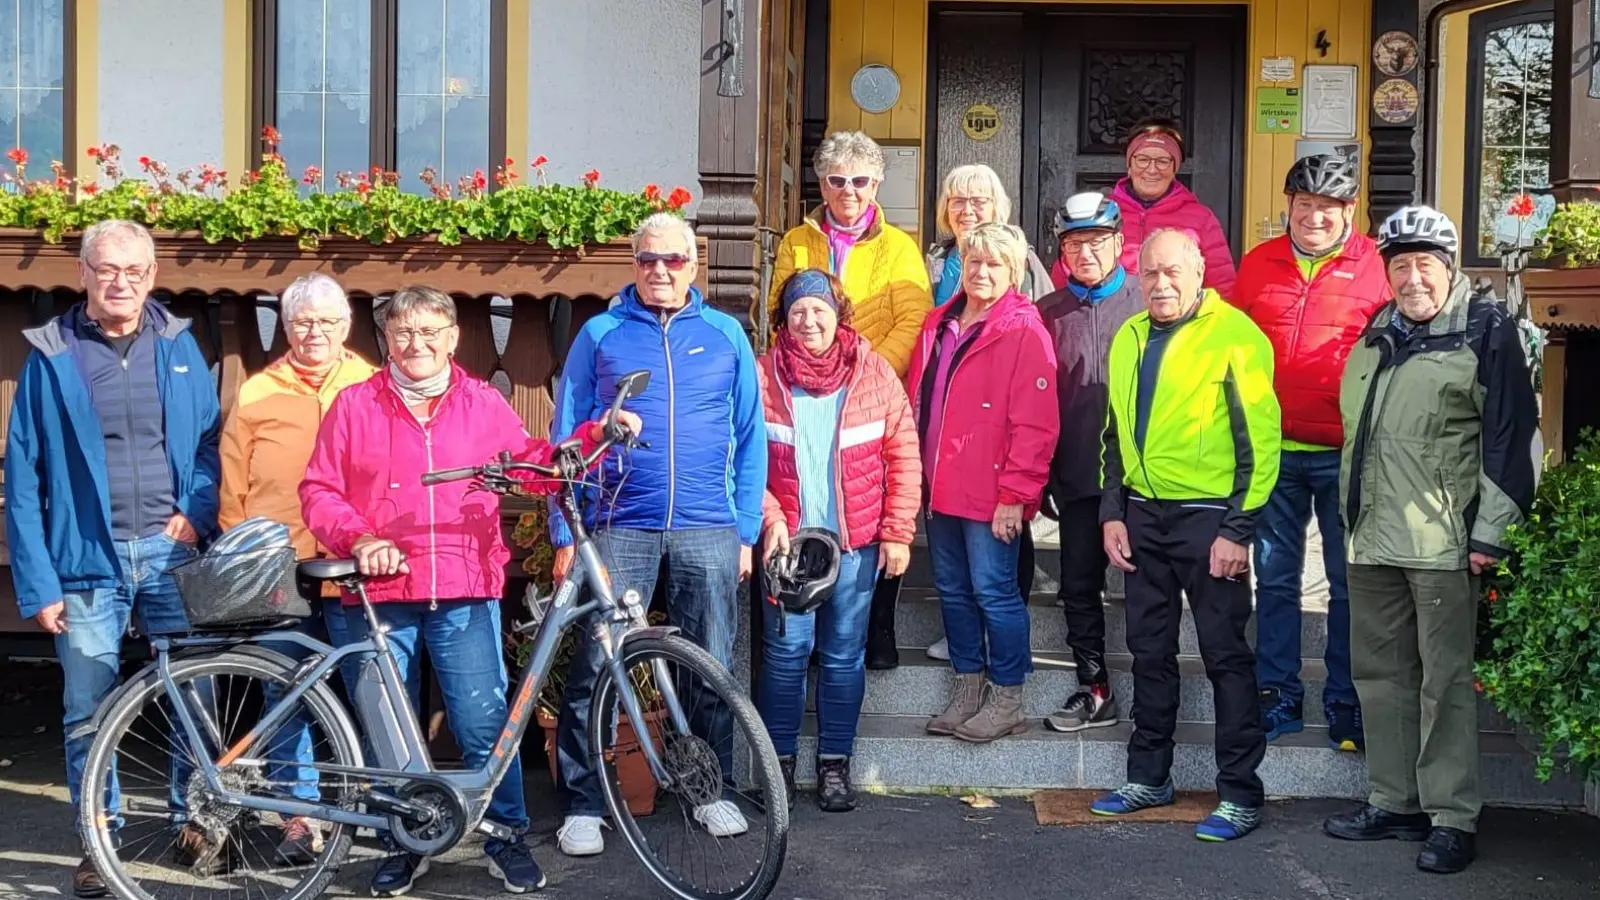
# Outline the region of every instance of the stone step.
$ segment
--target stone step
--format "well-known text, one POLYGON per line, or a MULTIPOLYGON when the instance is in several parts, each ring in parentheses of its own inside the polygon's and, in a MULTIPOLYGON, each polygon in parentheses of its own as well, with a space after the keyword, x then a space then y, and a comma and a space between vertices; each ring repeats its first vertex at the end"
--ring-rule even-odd
MULTIPOLYGON (((862 718, 854 750, 851 774, 859 786, 880 790, 929 792, 1063 788, 1112 789, 1125 782, 1126 744, 1133 727, 1128 723, 1067 735, 1051 732, 1035 719, 1026 733, 981 746, 924 733, 922 717, 871 715, 862 718)), ((1269 796, 1364 799, 1369 791, 1363 756, 1331 749, 1324 728, 1310 728, 1272 743, 1259 770, 1269 796)), ((1585 796, 1583 781, 1575 775, 1559 771, 1543 784, 1534 777, 1531 757, 1511 734, 1480 735, 1480 783, 1486 803, 1544 807, 1583 807, 1585 796)), ((1188 722, 1176 728, 1173 779, 1180 790, 1213 790, 1215 771, 1212 726, 1188 722)), ((815 720, 808 716, 799 746, 797 782, 815 785, 815 720)))

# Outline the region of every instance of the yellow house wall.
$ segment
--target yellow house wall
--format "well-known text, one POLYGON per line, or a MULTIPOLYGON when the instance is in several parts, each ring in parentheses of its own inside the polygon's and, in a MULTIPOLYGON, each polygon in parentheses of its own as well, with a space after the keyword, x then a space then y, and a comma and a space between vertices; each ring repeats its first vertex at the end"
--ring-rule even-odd
MULTIPOLYGON (((878 139, 925 142, 929 0, 833 0, 830 27, 829 80, 829 130, 859 129, 878 139), (850 79, 860 66, 873 63, 888 65, 900 75, 902 86, 901 99, 891 111, 879 114, 863 113, 850 97, 850 79)), ((1254 134, 1254 98, 1261 57, 1292 55, 1297 63, 1357 65, 1358 69, 1358 137, 1365 151, 1369 143, 1366 128, 1370 90, 1368 64, 1371 0, 1250 0, 1236 5, 1248 5, 1247 75, 1250 80, 1243 120, 1246 183, 1243 192, 1245 250, 1257 243, 1262 223, 1277 220, 1283 210, 1282 175, 1294 157, 1295 136, 1254 134), (1327 57, 1320 57, 1314 40, 1321 30, 1331 44, 1327 57)), ((1208 3, 1216 0, 1126 0, 1126 6, 1183 3, 1208 3)), ((1364 186, 1357 221, 1364 221, 1366 194, 1364 186)), ((1092 0, 1021 0, 1025 2, 1077 3, 1092 0)), ((1016 6, 1018 0, 995 0, 1016 6)))

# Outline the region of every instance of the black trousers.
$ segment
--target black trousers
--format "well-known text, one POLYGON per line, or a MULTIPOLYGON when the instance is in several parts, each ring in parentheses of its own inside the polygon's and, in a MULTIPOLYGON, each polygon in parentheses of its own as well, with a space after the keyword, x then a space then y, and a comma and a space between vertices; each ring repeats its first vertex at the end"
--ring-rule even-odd
POLYGON ((1059 596, 1063 605, 1068 632, 1067 641, 1073 655, 1079 685, 1108 684, 1108 674, 1105 667, 1106 626, 1103 599, 1108 561, 1098 518, 1100 500, 1096 496, 1063 503, 1059 509, 1059 531, 1061 570, 1059 596))
POLYGON ((1258 808, 1264 801, 1264 789, 1256 770, 1264 758, 1266 745, 1260 719, 1254 655, 1244 633, 1252 608, 1247 574, 1234 579, 1214 579, 1209 572, 1210 550, 1225 512, 1222 501, 1163 501, 1129 498, 1126 517, 1135 571, 1126 578, 1127 640, 1133 658, 1135 728, 1128 747, 1128 780, 1153 787, 1166 783, 1173 763, 1174 733, 1180 697, 1179 642, 1183 591, 1186 595, 1195 621, 1201 656, 1215 695, 1215 752, 1218 771, 1216 786, 1221 800, 1258 808))

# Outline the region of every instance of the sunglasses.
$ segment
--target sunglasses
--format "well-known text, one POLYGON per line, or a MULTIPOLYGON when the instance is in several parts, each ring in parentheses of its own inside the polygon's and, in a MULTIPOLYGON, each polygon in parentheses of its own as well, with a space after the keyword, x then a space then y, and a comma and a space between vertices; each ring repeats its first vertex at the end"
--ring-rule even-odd
POLYGON ((677 253, 662 254, 650 252, 641 252, 636 254, 634 258, 637 265, 646 270, 653 269, 658 262, 664 264, 669 271, 681 271, 690 261, 689 255, 677 253))
POLYGON ((874 176, 868 175, 851 175, 829 174, 825 180, 829 187, 836 190, 843 190, 847 185, 853 187, 857 190, 866 190, 876 180, 874 176))

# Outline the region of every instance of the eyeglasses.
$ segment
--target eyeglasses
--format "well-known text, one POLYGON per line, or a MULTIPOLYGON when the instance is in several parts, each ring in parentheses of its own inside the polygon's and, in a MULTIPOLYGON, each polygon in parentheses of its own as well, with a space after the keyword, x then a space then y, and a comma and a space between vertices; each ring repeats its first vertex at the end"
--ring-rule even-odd
POLYGON ((327 333, 331 333, 347 320, 340 318, 309 318, 292 320, 288 323, 294 332, 302 335, 311 333, 314 329, 327 333))
POLYGON ((953 196, 949 198, 950 209, 958 211, 968 209, 976 213, 981 213, 988 209, 994 202, 992 198, 984 197, 975 197, 953 196))
POLYGON ((97 280, 101 283, 107 284, 114 283, 120 275, 126 277, 128 284, 135 285, 143 283, 151 274, 151 268, 139 266, 123 267, 109 265, 97 266, 92 269, 97 280))
POLYGON ((387 335, 398 343, 408 345, 412 344, 419 340, 430 344, 454 326, 430 327, 411 329, 386 329, 387 335))
POLYGON ((669 253, 665 254, 650 252, 641 252, 636 254, 634 258, 637 266, 646 270, 653 270, 658 263, 664 264, 669 271, 682 271, 690 261, 690 257, 686 254, 678 253, 669 253))
POLYGON ((1140 169, 1154 169, 1161 172, 1170 171, 1174 165, 1174 160, 1167 156, 1151 156, 1140 154, 1132 157, 1131 162, 1134 167, 1140 169))
POLYGON ((829 187, 835 190, 844 190, 848 185, 859 191, 867 189, 876 180, 875 176, 863 174, 853 175, 831 174, 825 177, 825 181, 829 187))
POLYGON ((1062 246, 1063 254, 1067 256, 1076 256, 1086 247, 1096 254, 1109 245, 1115 234, 1105 234, 1090 240, 1070 239, 1063 241, 1062 246))

